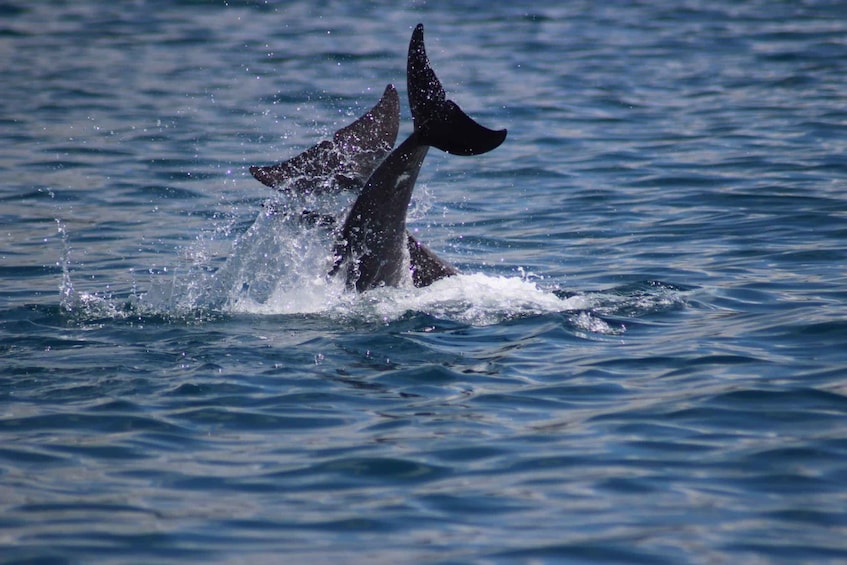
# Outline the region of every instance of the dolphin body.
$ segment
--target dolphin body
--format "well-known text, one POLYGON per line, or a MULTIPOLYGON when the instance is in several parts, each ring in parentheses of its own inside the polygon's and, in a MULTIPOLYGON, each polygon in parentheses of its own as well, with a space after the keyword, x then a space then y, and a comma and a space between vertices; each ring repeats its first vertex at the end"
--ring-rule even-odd
MULTIPOLYGON (((335 261, 328 277, 345 272, 347 288, 363 291, 380 286, 400 286, 406 281, 408 272, 415 287, 425 287, 442 278, 458 274, 457 269, 437 256, 406 231, 406 215, 418 173, 430 146, 458 155, 478 155, 494 149, 505 140, 506 130, 493 131, 480 125, 467 116, 454 102, 448 99, 427 58, 423 38, 423 27, 420 23, 415 29, 410 42, 407 63, 407 85, 414 126, 414 132, 392 152, 399 128, 399 98, 393 85, 387 86, 381 99, 374 107, 350 125, 335 132, 331 140, 325 140, 287 161, 274 165, 249 167, 253 176, 265 185, 287 193, 311 193, 360 191, 341 229, 336 233, 335 261)), ((312 224, 333 225, 336 218, 322 216, 315 218, 310 211, 303 211, 303 218, 312 224)))
POLYGON ((430 146, 455 155, 478 155, 493 150, 505 140, 506 130, 495 131, 480 125, 464 113, 455 102, 447 99, 445 91, 431 67, 425 51, 422 24, 418 24, 413 32, 409 47, 407 63, 407 86, 414 127, 413 133, 385 158, 371 175, 351 209, 337 239, 335 251, 336 261, 329 275, 345 273, 347 287, 361 292, 380 286, 400 286, 407 278, 407 270, 411 271, 412 283, 418 287, 424 287, 444 277, 456 274, 457 270, 414 239, 406 230, 406 216, 412 193, 422 164, 430 146))

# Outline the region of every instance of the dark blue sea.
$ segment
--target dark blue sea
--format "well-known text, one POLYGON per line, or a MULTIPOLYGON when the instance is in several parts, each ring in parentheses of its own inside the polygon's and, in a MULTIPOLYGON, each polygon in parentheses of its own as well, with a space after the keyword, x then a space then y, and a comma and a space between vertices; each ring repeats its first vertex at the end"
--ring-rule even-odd
POLYGON ((471 0, 255 2, 251 1, 0 2, 0 563, 847 563, 847 18, 842 1, 510 2, 471 0), (463 273, 425 288, 381 288, 358 295, 326 279, 327 243, 268 212, 285 197, 254 181, 247 167, 282 161, 325 138, 369 109, 391 82, 401 93, 401 139, 412 131, 406 91, 406 52, 412 28, 424 22, 428 55, 450 97, 482 124, 510 130, 504 145, 483 156, 460 157, 429 151, 409 211, 409 229, 463 273))

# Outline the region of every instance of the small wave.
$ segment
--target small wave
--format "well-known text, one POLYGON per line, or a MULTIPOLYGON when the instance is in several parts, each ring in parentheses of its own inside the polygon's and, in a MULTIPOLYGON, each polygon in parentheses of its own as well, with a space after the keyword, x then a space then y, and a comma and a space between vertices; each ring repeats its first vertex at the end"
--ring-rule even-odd
POLYGON ((648 297, 641 293, 623 297, 615 290, 561 296, 559 292, 543 288, 531 281, 518 277, 495 276, 477 273, 460 275, 441 280, 426 288, 404 288, 384 287, 361 293, 347 291, 342 281, 317 278, 293 291, 283 283, 264 301, 257 301, 247 296, 238 298, 214 308, 197 304, 190 308, 183 304, 168 306, 150 301, 144 293, 126 298, 83 292, 69 296, 63 303, 62 312, 81 323, 101 323, 107 319, 152 322, 205 323, 233 316, 315 317, 334 324, 338 322, 354 325, 386 325, 417 315, 474 327, 490 326, 513 320, 556 314, 563 315, 569 327, 581 334, 615 336, 624 334, 631 319, 666 310, 669 303, 679 307, 686 302, 683 293, 670 298, 666 292, 648 297))
POLYGON ((400 319, 410 312, 423 313, 434 317, 478 326, 495 324, 512 318, 587 309, 592 306, 590 299, 580 296, 561 298, 529 281, 516 277, 491 276, 479 273, 460 275, 443 279, 425 288, 380 288, 361 294, 346 291, 342 282, 319 278, 291 293, 283 289, 272 294, 267 301, 260 303, 250 300, 238 301, 232 305, 231 312, 267 315, 302 314, 320 314, 328 317, 387 323, 400 319))

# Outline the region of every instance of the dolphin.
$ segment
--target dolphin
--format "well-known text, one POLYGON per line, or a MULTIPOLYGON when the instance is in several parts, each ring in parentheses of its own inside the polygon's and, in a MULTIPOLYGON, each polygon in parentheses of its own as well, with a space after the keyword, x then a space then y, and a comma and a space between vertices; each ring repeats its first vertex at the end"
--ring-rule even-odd
POLYGON ((328 276, 344 272, 347 287, 361 292, 380 286, 401 286, 410 276, 415 287, 423 287, 458 271, 412 237, 406 230, 406 216, 412 193, 422 164, 430 146, 451 154, 467 156, 483 154, 498 147, 506 138, 507 130, 491 130, 479 124, 463 112, 455 102, 446 98, 445 91, 430 65, 425 49, 422 24, 417 24, 410 40, 407 63, 407 87, 414 127, 413 132, 378 165, 365 184, 349 212, 336 240, 334 264, 328 276))
MULTIPOLYGON (((266 166, 252 166, 248 169, 254 177, 267 186, 287 194, 325 194, 346 191, 355 192, 361 189, 379 164, 392 149, 398 135, 400 118, 399 99, 396 88, 389 83, 377 104, 351 124, 336 131, 330 140, 324 140, 286 161, 266 166)), ((416 286, 425 286, 424 281, 431 281, 457 273, 456 269, 442 261, 429 250, 414 239, 411 234, 407 234, 411 265, 416 286)), ((337 217, 304 209, 299 218, 302 223, 310 227, 336 227, 337 217)), ((282 213, 274 204, 267 204, 273 213, 282 213)))
POLYGON ((351 124, 335 132, 330 140, 325 140, 284 162, 267 166, 251 166, 249 170, 254 177, 265 185, 283 192, 312 193, 332 192, 361 189, 376 167, 392 149, 398 135, 400 115, 399 97, 394 86, 389 84, 377 104, 351 124))

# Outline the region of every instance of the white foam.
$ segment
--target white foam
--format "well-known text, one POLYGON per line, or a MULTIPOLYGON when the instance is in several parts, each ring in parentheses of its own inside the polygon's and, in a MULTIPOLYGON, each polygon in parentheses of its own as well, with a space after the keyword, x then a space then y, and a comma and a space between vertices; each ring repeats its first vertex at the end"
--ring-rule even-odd
MULTIPOLYGON (((221 240, 232 234, 233 218, 222 227, 214 225, 183 253, 181 266, 158 271, 145 293, 133 291, 129 299, 113 300, 109 294, 75 291, 70 278, 67 254, 63 259, 62 305, 66 311, 85 318, 120 317, 128 315, 159 315, 184 319, 207 319, 220 314, 266 316, 313 315, 364 323, 391 323, 412 312, 476 326, 489 325, 516 318, 566 312, 569 322, 582 331, 603 334, 619 334, 625 329, 612 327, 597 314, 607 311, 613 315, 621 308, 615 295, 587 294, 564 298, 536 283, 537 277, 520 269, 515 276, 499 276, 481 273, 461 274, 440 280, 425 288, 414 288, 409 280, 407 286, 379 288, 362 293, 348 290, 342 277, 327 278, 333 262, 334 233, 332 229, 300 221, 299 211, 320 209, 317 202, 297 202, 285 208, 275 207, 272 202, 260 211, 249 228, 234 239, 229 250, 221 250, 221 240), (221 261, 221 251, 227 254, 225 261, 221 261)), ((320 211, 342 217, 343 202, 335 201, 320 211)))
POLYGON ((240 300, 231 304, 231 312, 265 315, 312 314, 359 319, 365 321, 387 323, 398 319, 410 312, 418 312, 473 325, 489 325, 511 318, 589 308, 589 299, 580 296, 563 299, 531 282, 518 277, 493 276, 479 273, 459 275, 443 279, 425 288, 377 288, 361 294, 345 290, 342 282, 318 277, 296 289, 281 285, 263 302, 240 300))

